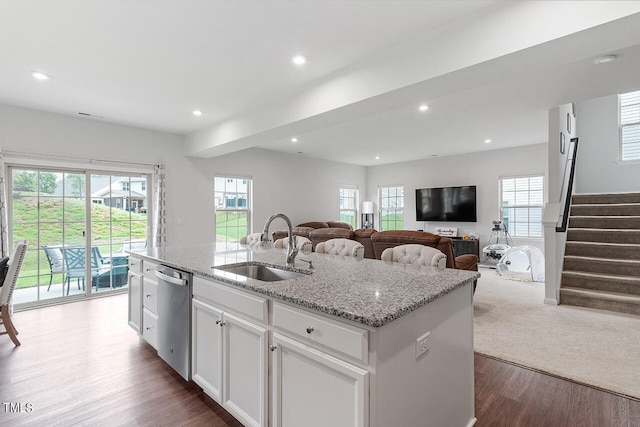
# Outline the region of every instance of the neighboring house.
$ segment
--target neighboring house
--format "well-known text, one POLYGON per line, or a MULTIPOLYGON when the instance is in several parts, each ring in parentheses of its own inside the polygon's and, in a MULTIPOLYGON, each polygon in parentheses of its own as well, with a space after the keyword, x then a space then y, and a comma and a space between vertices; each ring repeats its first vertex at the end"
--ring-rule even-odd
POLYGON ((134 212, 140 212, 145 213, 147 208, 146 201, 146 188, 147 183, 145 178, 141 177, 124 177, 96 191, 91 195, 93 203, 121 209, 134 212))

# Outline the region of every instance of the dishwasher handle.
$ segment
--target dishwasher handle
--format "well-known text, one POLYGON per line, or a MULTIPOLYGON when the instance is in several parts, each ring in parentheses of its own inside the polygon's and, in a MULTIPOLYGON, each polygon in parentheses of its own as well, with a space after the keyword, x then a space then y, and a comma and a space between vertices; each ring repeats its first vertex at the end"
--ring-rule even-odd
MULTIPOLYGON (((180 277, 173 277, 165 274, 161 271, 156 271, 155 273, 156 277, 162 280, 175 285, 187 286, 188 284, 188 280, 180 277)), ((181 276, 181 273, 177 273, 178 276, 181 276)))

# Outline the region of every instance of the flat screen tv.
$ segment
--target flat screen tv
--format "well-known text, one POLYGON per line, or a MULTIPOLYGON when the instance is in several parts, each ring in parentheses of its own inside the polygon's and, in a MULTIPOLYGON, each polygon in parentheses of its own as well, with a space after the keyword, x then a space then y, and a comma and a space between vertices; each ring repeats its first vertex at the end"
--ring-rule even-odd
POLYGON ((458 187, 452 187, 430 188, 416 189, 416 221, 422 221, 461 222, 477 222, 476 191, 476 186, 462 186, 458 187))

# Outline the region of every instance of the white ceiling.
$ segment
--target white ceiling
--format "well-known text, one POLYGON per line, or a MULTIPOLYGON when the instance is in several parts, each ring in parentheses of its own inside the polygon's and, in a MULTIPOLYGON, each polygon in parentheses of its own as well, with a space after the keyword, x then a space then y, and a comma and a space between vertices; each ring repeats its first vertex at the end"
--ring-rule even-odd
POLYGON ((589 7, 572 2, 438 1, 358 1, 64 0, 0 1, 0 103, 102 121, 186 135, 188 155, 211 156, 253 146, 362 165, 378 164, 547 142, 547 110, 560 104, 640 88, 640 2, 590 2, 589 7), (537 18, 548 12, 549 4, 571 17, 564 31, 554 20, 537 18), (619 57, 615 62, 596 66, 593 59, 612 52, 619 57), (307 55, 309 62, 300 68, 291 64, 291 57, 298 52, 307 55), (50 81, 35 81, 30 73, 36 70, 50 74, 50 81), (429 111, 420 114, 416 108, 423 102, 429 103, 429 111), (204 111, 201 117, 192 116, 194 108, 204 111), (290 136, 298 136, 299 143, 291 144, 290 136))

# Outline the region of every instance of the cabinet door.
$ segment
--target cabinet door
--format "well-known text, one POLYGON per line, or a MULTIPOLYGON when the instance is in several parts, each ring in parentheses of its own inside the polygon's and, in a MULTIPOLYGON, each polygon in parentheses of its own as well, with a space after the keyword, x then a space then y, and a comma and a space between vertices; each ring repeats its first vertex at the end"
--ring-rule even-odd
POLYGON ((143 276, 142 281, 142 291, 143 307, 154 313, 158 314, 157 305, 157 301, 158 285, 157 281, 150 280, 145 276, 143 276))
POLYGON ((211 398, 222 404, 221 392, 222 376, 222 311, 196 299, 192 299, 192 378, 211 398))
POLYGON ((129 273, 128 282, 129 283, 128 288, 129 298, 128 305, 128 325, 140 335, 141 331, 140 327, 142 318, 142 278, 140 275, 129 273))
POLYGON ((153 348, 157 350, 158 332, 158 318, 156 314, 152 312, 145 308, 143 308, 142 313, 142 336, 153 348))
POLYGON ((274 339, 272 388, 272 425, 278 427, 294 427, 298 426, 313 427, 340 426, 363 427, 368 425, 368 372, 355 366, 274 332, 274 339))
POLYGON ((268 354, 267 350, 268 330, 244 319, 225 312, 223 319, 224 378, 223 405, 226 409, 246 426, 266 426, 267 401, 267 386, 268 372, 267 368, 268 354))

